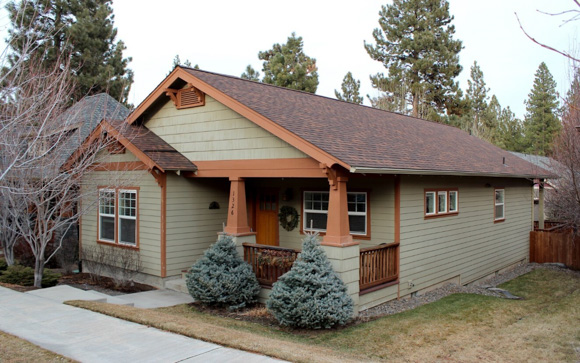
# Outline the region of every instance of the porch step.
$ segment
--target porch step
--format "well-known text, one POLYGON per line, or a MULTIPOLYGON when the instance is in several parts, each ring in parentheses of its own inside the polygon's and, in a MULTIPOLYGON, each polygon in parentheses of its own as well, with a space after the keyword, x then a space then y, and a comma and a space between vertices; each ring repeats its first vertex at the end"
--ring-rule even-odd
POLYGON ((165 282, 165 287, 166 289, 180 292, 184 293, 189 294, 189 292, 186 285, 186 281, 185 278, 181 278, 183 279, 178 279, 172 280, 165 282))

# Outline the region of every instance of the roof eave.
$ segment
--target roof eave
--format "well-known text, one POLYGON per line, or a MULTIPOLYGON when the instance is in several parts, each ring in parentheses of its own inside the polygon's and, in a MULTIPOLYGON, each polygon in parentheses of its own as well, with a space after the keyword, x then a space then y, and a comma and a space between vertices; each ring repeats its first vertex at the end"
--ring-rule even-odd
POLYGON ((492 177, 519 178, 524 178, 528 179, 533 178, 554 178, 554 175, 544 174, 524 174, 477 172, 456 171, 438 170, 403 169, 387 168, 359 167, 353 167, 349 169, 351 173, 364 174, 394 174, 417 175, 429 175, 452 176, 469 176, 492 177))

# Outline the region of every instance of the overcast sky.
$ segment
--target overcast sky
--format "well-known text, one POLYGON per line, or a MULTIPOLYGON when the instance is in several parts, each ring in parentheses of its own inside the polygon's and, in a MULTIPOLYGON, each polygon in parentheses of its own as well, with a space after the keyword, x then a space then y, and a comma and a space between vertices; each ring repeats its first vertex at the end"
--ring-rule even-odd
MULTIPOLYGON (((349 70, 361 83, 361 95, 377 96, 377 92, 370 86, 369 75, 385 71, 381 64, 370 59, 363 46, 364 41, 373 42, 372 32, 378 25, 378 13, 385 0, 295 0, 291 1, 253 0, 188 1, 184 0, 115 0, 113 5, 118 36, 128 46, 125 55, 134 58, 129 67, 136 73, 129 100, 136 107, 163 79, 170 70, 175 55, 199 65, 201 69, 239 77, 249 63, 261 73, 261 63, 257 57, 259 51, 270 49, 274 43, 285 43, 292 31, 303 37, 305 54, 317 59, 320 81, 317 94, 334 98, 334 89, 339 89, 344 76, 349 70)), ((579 23, 561 24, 565 17, 553 17, 536 12, 541 10, 553 13, 576 8, 573 0, 450 0, 450 9, 456 29, 455 38, 463 41, 464 48, 459 55, 464 69, 458 79, 462 88, 466 90, 470 67, 476 59, 484 74, 485 81, 504 107, 509 105, 518 117, 523 117, 525 110, 524 101, 531 89, 535 72, 542 61, 546 62, 558 85, 558 91, 565 94, 569 84, 569 63, 563 57, 537 46, 527 39, 519 28, 514 12, 517 12, 526 30, 536 38, 560 49, 568 50, 576 48, 579 23)))

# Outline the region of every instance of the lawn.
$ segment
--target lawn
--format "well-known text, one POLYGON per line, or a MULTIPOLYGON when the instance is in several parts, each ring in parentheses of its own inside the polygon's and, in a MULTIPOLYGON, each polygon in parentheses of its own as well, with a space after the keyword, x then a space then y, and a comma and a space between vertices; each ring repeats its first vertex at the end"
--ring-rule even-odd
POLYGON ((37 362, 76 362, 74 361, 39 347, 15 336, 0 331, 0 362, 4 363, 37 362))
POLYGON ((152 310, 77 301, 75 305, 200 339, 293 361, 405 360, 416 361, 578 361, 580 357, 580 276, 574 273, 544 269, 538 269, 500 286, 525 299, 509 300, 470 294, 456 294, 413 310, 340 329, 325 331, 293 331, 275 326, 269 326, 202 313, 187 305, 152 310))

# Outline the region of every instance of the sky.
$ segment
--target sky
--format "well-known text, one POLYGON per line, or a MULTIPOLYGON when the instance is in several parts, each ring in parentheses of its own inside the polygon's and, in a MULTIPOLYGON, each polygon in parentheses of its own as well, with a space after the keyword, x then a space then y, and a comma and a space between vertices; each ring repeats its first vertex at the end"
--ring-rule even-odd
MULTIPOLYGON (((334 98, 334 90, 340 88, 344 76, 349 70, 361 83, 361 95, 375 97, 379 94, 371 87, 369 75, 387 71, 380 63, 372 60, 364 48, 364 42, 373 42, 372 31, 378 27, 379 12, 382 5, 392 3, 387 0, 316 0, 295 0, 288 2, 265 0, 222 0, 218 1, 156 0, 114 0, 113 5, 118 36, 126 44, 125 56, 133 57, 129 67, 136 73, 128 101, 136 106, 160 83, 172 68, 173 59, 178 53, 182 61, 188 60, 205 70, 239 77, 249 63, 261 73, 262 65, 257 56, 258 52, 270 49, 274 43, 285 43, 292 31, 303 37, 305 54, 317 60, 319 79, 317 94, 334 98)), ((464 69, 457 79, 465 91, 471 65, 476 59, 482 70, 491 94, 495 94, 503 107, 508 106, 521 118, 525 113, 525 102, 533 85, 534 75, 541 61, 546 62, 558 85, 558 91, 565 96, 570 82, 570 64, 564 57, 538 46, 527 38, 519 27, 515 14, 517 13, 526 31, 539 40, 561 50, 575 51, 580 22, 562 23, 569 17, 544 15, 537 10, 554 13, 577 8, 572 0, 450 0, 450 13, 454 16, 455 38, 463 41, 464 48, 460 54, 460 62, 464 69)), ((7 18, 0 13, 0 31, 6 28, 7 18)))

